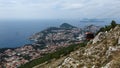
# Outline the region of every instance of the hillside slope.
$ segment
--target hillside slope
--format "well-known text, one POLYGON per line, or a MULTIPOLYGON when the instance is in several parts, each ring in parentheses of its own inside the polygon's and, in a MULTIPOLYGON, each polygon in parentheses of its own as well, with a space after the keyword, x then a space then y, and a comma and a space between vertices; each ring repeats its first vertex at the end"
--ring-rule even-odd
POLYGON ((74 28, 78 28, 67 23, 64 23, 60 25, 60 28, 70 29, 74 28))
POLYGON ((111 31, 106 32, 108 31, 104 32, 101 32, 92 40, 88 43, 86 47, 79 48, 79 49, 73 52, 70 52, 72 53, 67 56, 59 58, 61 59, 55 60, 55 59, 50 62, 51 63, 46 63, 39 65, 33 68, 120 68, 120 26, 116 26, 115 28, 110 30, 111 31))

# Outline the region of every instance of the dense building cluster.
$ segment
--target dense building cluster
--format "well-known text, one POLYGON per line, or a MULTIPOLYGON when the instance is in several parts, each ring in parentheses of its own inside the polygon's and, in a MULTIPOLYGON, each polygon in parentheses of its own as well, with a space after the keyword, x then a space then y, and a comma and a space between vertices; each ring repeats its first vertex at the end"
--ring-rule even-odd
POLYGON ((0 63, 0 68, 4 68, 2 67, 9 68, 16 68, 23 64, 24 64, 32 60, 39 58, 48 53, 54 52, 59 48, 68 46, 65 44, 64 45, 58 46, 48 46, 44 49, 38 49, 40 48, 35 49, 34 47, 38 47, 38 45, 27 45, 20 48, 17 48, 13 50, 12 49, 8 49, 6 50, 2 53, 0 53, 0 58, 3 60, 0 60, 1 64, 0 63))

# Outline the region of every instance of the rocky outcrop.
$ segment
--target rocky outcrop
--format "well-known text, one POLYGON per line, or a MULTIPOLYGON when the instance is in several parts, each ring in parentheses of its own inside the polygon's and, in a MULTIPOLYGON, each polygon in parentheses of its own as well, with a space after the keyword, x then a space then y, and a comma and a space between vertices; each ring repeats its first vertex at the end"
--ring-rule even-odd
POLYGON ((101 36, 105 33, 101 32, 93 39, 93 44, 97 43, 97 42, 101 41, 101 36))
MULTIPOLYGON (((120 44, 119 46, 120 42, 120 26, 116 26, 115 28, 107 32, 102 32, 97 35, 93 41, 93 43, 89 44, 85 47, 80 48, 77 50, 73 52, 71 52, 71 54, 64 59, 62 63, 60 61, 60 64, 58 66, 54 67, 50 66, 51 63, 47 63, 50 65, 47 67, 52 68, 120 68, 120 44)), ((53 61, 52 64, 54 64, 55 65, 53 61)))
POLYGON ((118 43, 120 46, 120 35, 118 39, 118 43))

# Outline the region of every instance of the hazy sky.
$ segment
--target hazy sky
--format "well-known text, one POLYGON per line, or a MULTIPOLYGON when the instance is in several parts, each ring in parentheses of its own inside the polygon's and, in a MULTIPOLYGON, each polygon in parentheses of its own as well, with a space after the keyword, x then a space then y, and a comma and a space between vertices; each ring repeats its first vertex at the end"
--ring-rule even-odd
POLYGON ((18 18, 19 20, 19 18, 30 19, 71 19, 88 18, 119 18, 120 14, 120 0, 0 0, 0 19, 18 18))

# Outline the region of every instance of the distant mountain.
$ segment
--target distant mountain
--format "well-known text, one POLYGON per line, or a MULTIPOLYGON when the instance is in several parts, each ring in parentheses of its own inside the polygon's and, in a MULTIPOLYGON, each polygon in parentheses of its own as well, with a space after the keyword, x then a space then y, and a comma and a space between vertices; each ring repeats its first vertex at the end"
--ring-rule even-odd
POLYGON ((105 22, 105 19, 84 19, 79 22, 105 22))
POLYGON ((86 26, 82 29, 87 32, 91 32, 95 33, 102 27, 94 25, 93 25, 90 25, 86 26))
POLYGON ((64 23, 60 25, 60 28, 68 28, 66 29, 76 28, 76 27, 71 25, 67 23, 64 23))

